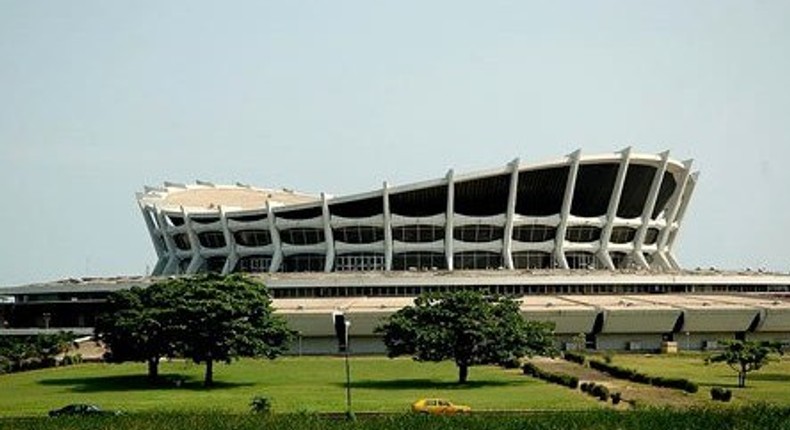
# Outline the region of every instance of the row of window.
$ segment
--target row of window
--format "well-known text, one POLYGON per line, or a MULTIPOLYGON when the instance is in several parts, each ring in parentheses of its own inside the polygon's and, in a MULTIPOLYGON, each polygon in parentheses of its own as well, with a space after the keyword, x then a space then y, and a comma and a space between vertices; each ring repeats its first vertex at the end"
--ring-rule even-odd
MULTIPOLYGON (((612 284, 597 284, 593 285, 477 285, 472 288, 491 294, 514 296, 537 295, 563 295, 628 294, 667 294, 690 293, 727 293, 765 291, 766 286, 736 285, 670 285, 654 284, 634 285, 612 284)), ((386 286, 320 287, 274 288, 270 290, 274 298, 285 298, 344 297, 407 297, 416 296, 423 293, 454 291, 466 288, 452 285, 428 286, 386 286)), ((784 287, 783 291, 788 291, 788 287, 784 287)))
MULTIPOLYGON (((437 252, 408 252, 393 255, 392 270, 396 271, 419 270, 447 270, 447 262, 445 254, 437 252)), ((487 251, 470 251, 453 254, 453 265, 455 270, 492 270, 504 267, 504 261, 501 254, 487 251)), ((380 253, 354 253, 340 255, 335 258, 333 269, 337 271, 382 271, 386 268, 384 255, 380 253)), ((324 272, 326 260, 324 254, 298 254, 284 257, 280 272, 324 272)), ((521 251, 512 253, 514 269, 549 269, 558 267, 552 255, 546 252, 532 251, 521 251)), ((267 254, 241 257, 233 270, 237 272, 265 272, 269 270, 273 257, 267 254)), ((570 269, 602 269, 604 265, 595 254, 587 252, 566 252, 566 259, 570 269)), ((631 267, 634 262, 626 253, 614 252, 610 254, 616 268, 623 269, 631 267)), ((212 272, 222 272, 226 261, 225 257, 212 257, 207 259, 205 270, 212 272)), ((644 254, 648 262, 652 262, 651 254, 644 254)), ((188 266, 182 264, 182 271, 186 271, 188 266)))
MULTIPOLYGON (((413 225, 393 228, 393 240, 410 243, 426 243, 444 240, 445 228, 427 225, 413 225)), ((354 226, 333 229, 333 236, 336 241, 354 244, 365 244, 378 242, 384 240, 384 230, 378 227, 362 226, 354 226)), ((472 225, 454 228, 453 234, 455 240, 474 243, 488 242, 502 239, 504 231, 503 227, 487 225, 472 225)), ((309 245, 323 243, 325 239, 324 230, 315 228, 291 228, 280 231, 280 237, 283 243, 294 245, 309 245)), ((541 225, 528 225, 513 227, 513 239, 522 242, 534 243, 554 240, 557 228, 541 225)), ((270 232, 266 230, 246 230, 233 233, 237 244, 249 247, 262 247, 272 243, 270 232)), ((567 227, 565 238, 571 242, 588 243, 600 240, 602 231, 601 227, 577 226, 567 227)), ((227 245, 223 232, 211 231, 197 234, 202 248, 222 248, 227 245)), ((629 243, 634 240, 637 230, 629 227, 614 227, 609 242, 617 244, 629 243)), ((191 248, 188 236, 184 232, 172 236, 177 248, 186 251, 191 248)), ((651 227, 647 232, 644 243, 648 245, 656 243, 659 230, 651 227)))

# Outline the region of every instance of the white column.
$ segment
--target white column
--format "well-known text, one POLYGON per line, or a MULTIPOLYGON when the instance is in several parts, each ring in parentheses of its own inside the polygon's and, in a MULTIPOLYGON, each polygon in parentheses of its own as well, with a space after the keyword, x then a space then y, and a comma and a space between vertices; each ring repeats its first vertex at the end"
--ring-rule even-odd
POLYGON ((674 234, 670 234, 667 245, 667 249, 666 251, 668 260, 675 270, 679 270, 681 268, 672 252, 684 217, 689 203, 699 177, 699 172, 695 172, 691 174, 686 186, 685 194, 682 198, 681 204, 675 219, 675 223, 677 227, 674 234))
POLYGON ((235 240, 233 234, 230 230, 228 224, 227 216, 224 209, 221 205, 219 208, 220 219, 226 244, 229 250, 222 272, 223 275, 227 275, 232 272, 236 265, 238 258, 235 240))
POLYGON ((610 199, 606 217, 606 223, 602 232, 600 242, 599 258, 609 270, 616 270, 609 251, 609 247, 611 235, 614 227, 614 223, 617 217, 617 212, 621 198, 632 150, 630 146, 620 152, 621 158, 617 175, 610 199))
POLYGON ((660 154, 661 159, 654 175, 649 192, 641 218, 641 223, 634 240, 633 258, 642 268, 647 269, 651 267, 644 257, 642 250, 651 219, 652 213, 654 209, 669 159, 669 151, 665 151, 660 154))
POLYGON ((335 250, 332 230, 330 220, 330 214, 328 206, 328 202, 325 193, 321 192, 321 196, 324 233, 326 246, 325 257, 325 265, 324 272, 331 272, 333 268, 335 256, 335 250))
POLYGON ((507 207, 506 220, 504 228, 503 245, 503 260, 507 269, 513 270, 514 266, 512 254, 512 239, 514 223, 514 218, 517 196, 520 161, 517 157, 510 163, 511 173, 507 207))
POLYGON ((564 251, 564 245, 567 228, 568 219, 572 205, 576 179, 580 162, 581 150, 577 150, 569 155, 568 154, 569 169, 561 212, 561 216, 555 239, 555 261, 559 264, 560 268, 565 269, 569 268, 564 251))
POLYGON ((392 217, 391 215, 388 184, 385 180, 383 183, 382 195, 383 201, 384 235, 384 245, 385 267, 385 271, 392 271, 393 251, 392 217))
POLYGON ((186 271, 189 275, 197 273, 203 263, 203 258, 200 252, 200 244, 198 236, 193 227, 191 219, 189 215, 182 205, 181 210, 184 221, 184 225, 190 241, 192 256, 190 263, 186 271))
POLYGON ((178 270, 178 265, 177 248, 170 234, 166 230, 165 226, 167 226, 164 214, 157 207, 156 212, 157 219, 159 224, 162 228, 164 242, 167 249, 167 262, 159 275, 169 275, 176 274, 178 270))
POLYGON ((445 234, 445 251, 447 263, 447 268, 450 272, 454 269, 453 256, 453 241, 454 213, 454 172, 451 168, 446 175, 447 185, 447 200, 445 234))
POLYGON ((694 161, 690 159, 683 162, 684 167, 674 195, 669 204, 664 217, 665 221, 665 225, 660 232, 657 241, 657 254, 665 269, 673 270, 674 266, 667 256, 667 245, 670 235, 673 230, 677 216, 689 178, 691 174, 691 168, 694 161))
POLYGON ((283 259, 282 244, 278 230, 275 224, 275 215, 268 200, 266 203, 267 215, 267 219, 272 243, 274 251, 269 269, 270 274, 271 273, 277 272, 280 268, 283 259))
POLYGON ((151 275, 159 275, 168 261, 167 252, 165 245, 163 229, 157 229, 157 226, 152 218, 156 216, 155 209, 147 207, 139 201, 140 196, 138 194, 138 205, 144 218, 148 230, 154 246, 157 257, 157 262, 154 267, 151 275))

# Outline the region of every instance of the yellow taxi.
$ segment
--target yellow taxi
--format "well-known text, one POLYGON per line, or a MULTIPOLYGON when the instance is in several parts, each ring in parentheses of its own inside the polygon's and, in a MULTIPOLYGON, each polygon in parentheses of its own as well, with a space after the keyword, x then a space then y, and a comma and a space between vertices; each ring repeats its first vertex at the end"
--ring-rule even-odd
POLYGON ((412 404, 412 412, 425 414, 438 415, 444 415, 465 414, 471 412, 471 407, 464 405, 460 405, 454 404, 448 400, 437 398, 427 398, 425 399, 420 399, 412 404))

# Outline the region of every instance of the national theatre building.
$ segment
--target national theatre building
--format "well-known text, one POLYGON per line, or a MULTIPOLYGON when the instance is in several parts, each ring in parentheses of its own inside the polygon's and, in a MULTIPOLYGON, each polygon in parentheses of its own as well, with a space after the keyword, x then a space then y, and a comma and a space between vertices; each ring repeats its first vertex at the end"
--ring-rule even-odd
POLYGON ((684 349, 713 348, 719 339, 736 337, 790 341, 790 276, 750 271, 684 270, 673 253, 698 179, 690 161, 674 161, 668 154, 636 154, 629 148, 613 154, 585 155, 578 151, 552 162, 524 163, 517 159, 504 166, 476 173, 447 172, 442 178, 394 187, 385 182, 380 189, 348 196, 310 195, 286 189, 265 189, 243 184, 230 185, 165 183, 163 187, 148 187, 136 197, 157 257, 151 277, 77 280, 5 288, 0 293, 8 298, 0 304, 1 333, 10 334, 64 328, 89 334, 93 319, 109 292, 135 285, 146 286, 160 277, 212 272, 221 273, 246 272, 260 278, 270 288, 277 309, 301 336, 293 353, 330 353, 334 347, 330 313, 342 310, 351 321, 352 347, 359 352, 382 352, 384 346, 372 333, 381 318, 408 304, 420 293, 466 288, 519 297, 525 318, 553 321, 562 347, 583 335, 590 349, 657 350, 671 342, 684 349))

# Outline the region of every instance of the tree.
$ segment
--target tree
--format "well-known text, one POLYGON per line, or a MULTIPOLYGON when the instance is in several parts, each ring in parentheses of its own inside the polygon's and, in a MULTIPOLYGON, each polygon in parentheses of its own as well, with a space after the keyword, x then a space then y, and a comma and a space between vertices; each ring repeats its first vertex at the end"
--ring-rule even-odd
POLYGON ((738 386, 742 388, 746 386, 746 381, 747 373, 758 370, 767 364, 770 360, 770 355, 773 353, 783 354, 782 344, 771 342, 764 342, 732 340, 726 340, 719 343, 725 347, 722 351, 706 358, 706 364, 724 362, 738 373, 738 386))
POLYGON ((160 357, 173 357, 177 354, 176 344, 179 334, 172 307, 173 298, 178 292, 168 282, 151 284, 148 288, 132 287, 131 289, 115 292, 109 296, 106 311, 98 316, 95 325, 95 337, 106 345, 109 350, 104 356, 107 361, 117 363, 134 361, 147 363, 147 374, 150 381, 157 382, 160 357))
POLYGON ((232 358, 243 356, 263 356, 273 358, 283 353, 291 334, 282 318, 274 315, 267 289, 262 284, 240 275, 223 276, 212 274, 193 277, 180 277, 157 282, 146 288, 135 287, 114 293, 109 297, 107 311, 97 318, 95 335, 110 348, 105 358, 112 362, 142 361, 148 363, 148 376, 151 381, 157 381, 160 357, 182 356, 207 365, 204 386, 213 385, 213 365, 216 360, 230 362, 232 358))
POLYGON ((240 274, 236 274, 225 277, 213 274, 188 278, 178 278, 167 282, 174 284, 179 294, 173 298, 173 315, 180 327, 179 349, 183 355, 197 363, 206 363, 204 383, 207 387, 213 385, 213 364, 218 361, 230 363, 232 359, 244 356, 274 358, 284 353, 293 334, 288 328, 283 318, 274 314, 270 297, 264 285, 240 274))
POLYGON ((479 292, 461 290, 456 292, 424 294, 415 299, 414 305, 398 310, 374 330, 382 336, 390 358, 408 354, 418 361, 437 361, 453 360, 458 368, 460 385, 466 383, 470 366, 484 364, 501 364, 510 359, 528 355, 554 355, 553 338, 553 327, 550 323, 527 321, 520 315, 518 302, 506 297, 488 297, 479 292))

